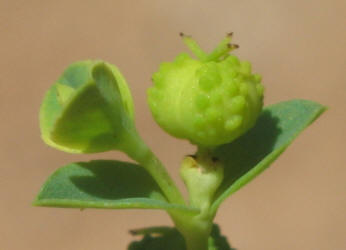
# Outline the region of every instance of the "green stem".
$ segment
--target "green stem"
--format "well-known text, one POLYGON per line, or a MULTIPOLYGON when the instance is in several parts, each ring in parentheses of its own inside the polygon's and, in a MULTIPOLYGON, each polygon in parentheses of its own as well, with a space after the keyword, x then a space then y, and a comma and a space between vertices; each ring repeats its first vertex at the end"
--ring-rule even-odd
POLYGON ((208 250, 208 238, 209 238, 212 226, 212 218, 203 218, 199 215, 191 216, 190 215, 178 214, 174 215, 170 214, 177 228, 183 236, 185 240, 187 250, 208 250))
POLYGON ((159 159, 154 155, 152 151, 148 150, 147 154, 141 160, 140 158, 139 163, 143 165, 153 177, 161 188, 165 194, 169 202, 177 204, 185 204, 183 197, 178 189, 176 185, 159 159))
POLYGON ((136 161, 149 172, 149 173, 155 180, 164 193, 169 202, 176 204, 186 204, 183 197, 172 178, 170 176, 166 169, 161 162, 144 142, 138 135, 133 135, 127 137, 127 150, 124 150, 128 156, 136 161))

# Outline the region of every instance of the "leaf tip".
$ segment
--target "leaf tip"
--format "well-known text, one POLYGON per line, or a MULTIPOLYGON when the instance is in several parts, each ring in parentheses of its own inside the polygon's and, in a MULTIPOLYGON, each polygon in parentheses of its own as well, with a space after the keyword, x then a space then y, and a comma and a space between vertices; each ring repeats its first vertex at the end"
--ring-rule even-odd
POLYGON ((37 207, 41 206, 41 203, 39 197, 37 196, 31 203, 32 206, 37 207))

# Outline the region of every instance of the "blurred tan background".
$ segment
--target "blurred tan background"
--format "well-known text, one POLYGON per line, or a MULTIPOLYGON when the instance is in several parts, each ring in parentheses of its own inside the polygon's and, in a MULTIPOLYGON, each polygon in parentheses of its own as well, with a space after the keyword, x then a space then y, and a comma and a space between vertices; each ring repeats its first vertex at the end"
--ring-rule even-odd
POLYGON ((142 135, 167 166, 174 177, 178 177, 178 166, 183 155, 194 151, 193 147, 186 142, 174 139, 163 133, 152 119, 146 103, 145 91, 151 83, 150 78, 160 62, 171 60, 179 51, 187 51, 177 34, 182 31, 195 37, 205 49, 212 49, 227 32, 235 32, 234 42, 241 45, 235 54, 253 63, 253 69, 262 75, 266 90, 265 104, 269 104, 293 98, 304 98, 321 102, 331 108, 324 115, 297 139, 291 147, 266 172, 227 201, 221 208, 216 218, 224 233, 238 250, 346 250, 346 162, 345 158, 346 86, 346 0, 321 0, 311 1, 287 0, 237 1, 177 0, 173 1, 77 0, 0 0, 0 204, 0 250, 42 250, 123 250, 133 238, 127 233, 129 229, 153 225, 172 224, 165 213, 157 211, 76 210, 32 207, 31 202, 47 177, 60 166, 75 161, 102 158, 127 159, 122 153, 109 153, 94 155, 71 155, 46 147, 41 140, 38 125, 38 110, 44 93, 57 78, 67 65, 74 61, 91 58, 103 59, 116 64, 127 78, 135 99, 137 124, 142 135))

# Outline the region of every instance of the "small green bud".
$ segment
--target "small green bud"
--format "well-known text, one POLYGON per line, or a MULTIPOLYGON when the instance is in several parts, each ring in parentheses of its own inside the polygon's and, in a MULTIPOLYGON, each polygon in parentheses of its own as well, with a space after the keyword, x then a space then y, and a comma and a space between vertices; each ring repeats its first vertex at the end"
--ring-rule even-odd
POLYGON ((100 61, 90 61, 85 61, 77 62, 69 66, 58 80, 49 90, 46 94, 41 107, 40 114, 40 123, 42 138, 49 145, 55 148, 72 153, 83 153, 102 152, 107 150, 129 148, 127 146, 129 134, 136 134, 133 121, 134 117, 133 103, 130 91, 125 80, 117 68, 111 64, 100 61))
POLYGON ((180 174, 189 192, 189 196, 191 205, 197 207, 201 209, 201 214, 209 217, 208 210, 213 201, 214 195, 216 191, 222 182, 224 174, 223 166, 220 161, 212 160, 214 158, 204 157, 199 157, 197 154, 197 158, 190 156, 185 157, 181 165, 180 174))
POLYGON ((254 125, 263 105, 263 89, 260 76, 251 72, 251 63, 243 62, 229 52, 238 46, 229 44, 231 37, 227 36, 211 54, 205 54, 191 38, 184 36, 184 41, 196 55, 198 59, 193 59, 187 54, 181 54, 172 62, 161 64, 159 71, 153 75, 154 86, 148 89, 148 102, 156 122, 167 132, 175 137, 187 139, 195 144, 207 147, 211 147, 230 142, 242 135, 254 125))

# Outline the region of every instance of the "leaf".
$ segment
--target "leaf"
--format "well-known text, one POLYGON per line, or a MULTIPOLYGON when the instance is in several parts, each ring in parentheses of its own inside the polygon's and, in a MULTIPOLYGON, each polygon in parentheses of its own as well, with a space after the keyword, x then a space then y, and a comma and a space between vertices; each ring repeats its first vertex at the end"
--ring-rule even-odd
POLYGON ((85 153, 102 152, 115 149, 120 149, 121 145, 126 143, 127 134, 136 134, 133 121, 133 103, 131 95, 126 82, 115 66, 101 61, 81 61, 73 64, 65 70, 57 82, 48 91, 43 101, 40 112, 40 123, 42 138, 47 144, 60 150, 72 153, 85 153))
MULTIPOLYGON (((134 235, 143 235, 143 238, 139 241, 134 241, 129 245, 128 250, 186 250, 185 242, 182 236, 177 229, 170 227, 150 227, 152 228, 147 228, 129 231, 134 235)), ((211 234, 208 241, 208 250, 236 250, 229 246, 226 238, 220 234, 220 231, 218 226, 214 224, 212 230, 211 234)))
POLYGON ((66 148, 68 152, 88 153, 93 152, 101 152, 111 150, 116 148, 116 137, 123 132, 120 127, 114 127, 107 112, 107 104, 98 91, 96 86, 93 82, 89 84, 84 85, 74 96, 64 108, 60 116, 55 121, 54 125, 51 129, 49 135, 51 140, 58 145, 62 145, 66 148))
POLYGON ((141 167, 137 165, 125 162, 105 160, 94 160, 96 161, 72 163, 62 167, 52 174, 43 186, 34 203, 37 206, 80 208, 98 208, 111 209, 134 208, 154 209, 175 210, 180 210, 191 213, 196 213, 200 210, 181 205, 171 204, 167 202, 163 194, 151 176, 141 167))
POLYGON ((211 206, 214 212, 224 200, 258 175, 270 165, 292 142, 299 134, 325 111, 326 107, 314 102, 306 100, 292 100, 290 101, 282 102, 265 108, 259 118, 254 128, 246 134, 230 144, 223 145, 215 149, 215 155, 224 163, 225 167, 224 180, 216 194, 214 204, 211 206))

